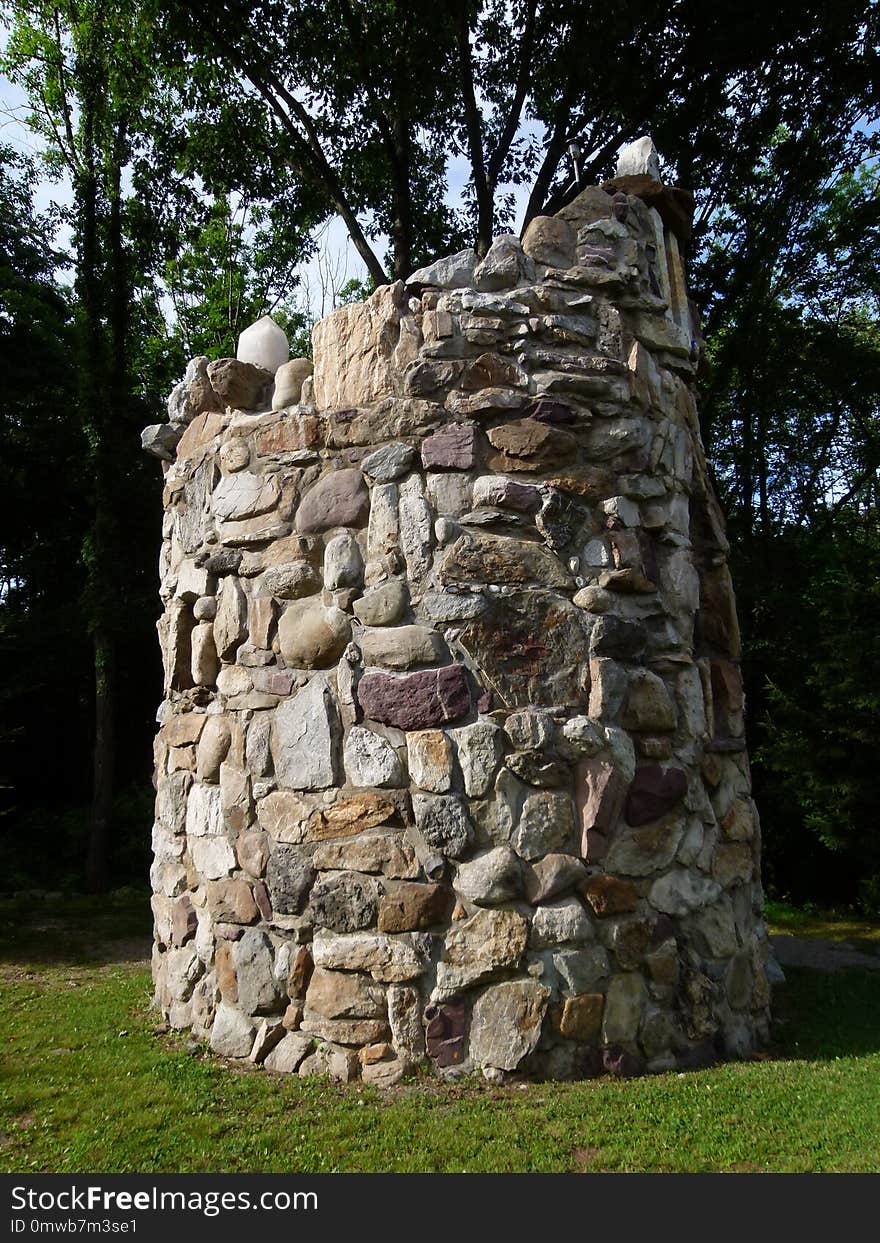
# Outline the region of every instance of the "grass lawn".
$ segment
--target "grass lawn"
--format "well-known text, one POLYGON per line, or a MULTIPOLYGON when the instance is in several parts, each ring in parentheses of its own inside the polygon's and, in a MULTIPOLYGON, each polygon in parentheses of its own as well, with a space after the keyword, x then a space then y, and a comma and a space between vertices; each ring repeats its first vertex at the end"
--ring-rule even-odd
POLYGON ((811 908, 796 908, 784 903, 768 901, 766 905, 767 920, 773 932, 838 941, 845 941, 856 948, 876 951, 880 943, 880 923, 875 923, 859 917, 811 908))
MULTIPOLYGON (((125 893, 98 907, 92 900, 6 901, 0 910, 0 1170, 37 1172, 706 1171, 880 1171, 880 972, 850 970, 834 974, 792 969, 777 1008, 776 1046, 768 1059, 637 1080, 493 1087, 481 1083, 417 1081, 384 1095, 362 1086, 336 1087, 322 1081, 271 1077, 258 1070, 230 1069, 179 1038, 156 1034, 156 1016, 149 1008, 149 973, 142 960, 150 921, 145 898, 125 893)), ((863 925, 846 937, 872 940, 879 930, 863 925)), ((804 932, 773 912, 777 930, 804 932)), ((833 936, 833 921, 822 917, 820 936, 833 936)))

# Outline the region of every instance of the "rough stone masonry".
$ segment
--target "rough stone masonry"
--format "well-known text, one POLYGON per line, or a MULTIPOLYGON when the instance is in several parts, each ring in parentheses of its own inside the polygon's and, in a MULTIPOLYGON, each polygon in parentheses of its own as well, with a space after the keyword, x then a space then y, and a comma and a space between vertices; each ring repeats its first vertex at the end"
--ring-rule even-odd
POLYGON ((285 335, 267 318, 242 334, 238 359, 194 359, 169 400, 170 421, 143 433, 165 472, 161 589, 165 698, 158 716, 153 882, 155 999, 171 1026, 207 1039, 216 1054, 261 1063, 266 1070, 391 1085, 419 1065, 442 1073, 563 1077, 665 1070, 747 1055, 768 1035, 768 954, 759 877, 760 839, 744 740, 740 645, 723 523, 701 448, 693 386, 701 339, 687 296, 681 251, 690 231, 690 196, 658 182, 652 144, 643 142, 622 160, 621 175, 529 225, 523 238, 500 235, 481 262, 471 250, 448 257, 331 314, 314 328, 314 360, 289 360, 285 335))

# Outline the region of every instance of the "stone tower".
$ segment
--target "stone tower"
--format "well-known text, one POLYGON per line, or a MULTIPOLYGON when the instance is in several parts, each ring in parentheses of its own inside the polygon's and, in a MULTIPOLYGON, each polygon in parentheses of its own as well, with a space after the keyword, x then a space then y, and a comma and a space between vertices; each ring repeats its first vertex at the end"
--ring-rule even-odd
POLYGON ((747 1054, 767 1035, 768 1003, 757 818, 750 795, 737 624, 723 524, 704 463, 693 388, 700 347, 679 253, 689 234, 690 198, 636 167, 630 152, 623 176, 583 192, 555 216, 534 219, 523 237, 499 236, 484 259, 463 251, 333 313, 314 328, 314 362, 290 361, 270 319, 244 333, 238 359, 193 361, 169 402, 170 422, 144 433, 165 471, 160 635, 166 672, 155 750, 157 795, 153 866, 156 1000, 171 1024, 208 1038, 216 1053, 264 1063, 266 1069, 391 1084, 420 1062, 441 1071, 562 1077, 661 1070, 747 1054))

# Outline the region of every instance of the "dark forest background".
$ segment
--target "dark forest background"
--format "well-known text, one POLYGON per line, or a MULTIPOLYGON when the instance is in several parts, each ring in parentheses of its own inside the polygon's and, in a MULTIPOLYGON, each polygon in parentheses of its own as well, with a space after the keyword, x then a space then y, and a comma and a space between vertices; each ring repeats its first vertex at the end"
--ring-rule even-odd
POLYGON ((248 4, 111 0, 5 3, 4 73, 28 100, 35 155, 0 145, 0 890, 141 884, 148 867, 154 713, 162 695, 156 624, 161 472, 139 449, 139 429, 162 417, 163 400, 192 355, 231 356, 239 330, 268 310, 288 329, 296 353, 308 346, 309 314, 292 273, 316 252, 326 221, 340 216, 367 270, 366 289, 470 243, 481 249, 512 221, 514 189, 528 197, 527 218, 557 210, 574 191, 573 158, 587 183, 612 175, 619 145, 650 131, 664 159, 664 179, 694 190, 698 214, 687 263, 711 362, 701 380, 703 435, 728 518, 742 629, 755 789, 765 831, 765 885, 774 896, 880 914, 880 835, 875 808, 880 741, 880 253, 877 4, 862 0, 781 0, 777 3, 620 0, 612 8, 571 0, 422 4, 400 0, 248 0, 248 4), (35 210, 36 186, 54 178, 68 187, 52 210, 35 210), (467 169, 461 198, 448 192, 452 169, 467 169))

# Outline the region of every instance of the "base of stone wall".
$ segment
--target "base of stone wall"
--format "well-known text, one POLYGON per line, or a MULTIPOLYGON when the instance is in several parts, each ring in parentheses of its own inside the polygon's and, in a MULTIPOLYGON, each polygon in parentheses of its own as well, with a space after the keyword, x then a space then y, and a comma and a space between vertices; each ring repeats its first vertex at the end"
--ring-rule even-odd
MULTIPOLYGON (((221 1015, 219 1031, 213 1037, 207 1032, 200 1037, 215 1056, 249 1067, 258 1066, 273 1075, 323 1076, 337 1083, 363 1082, 382 1090, 404 1083, 425 1083, 426 1071, 431 1079, 508 1085, 557 1081, 580 1081, 608 1076, 616 1078, 702 1070, 725 1062, 746 1060, 769 1045, 769 1023, 765 1020, 750 1027, 734 1023, 726 1033, 685 1044, 682 1048, 647 1059, 639 1049, 622 1045, 599 1047, 574 1041, 534 1049, 514 1071, 491 1065, 476 1066, 466 1053, 460 1062, 453 1060, 458 1055, 456 1011, 439 1012, 437 1007, 428 1006, 425 1017, 428 1037, 434 1044, 435 1057, 403 1058, 393 1045, 383 1041, 355 1048, 323 1040, 301 1031, 292 1031, 278 1018, 264 1020, 257 1024, 250 1053, 245 1057, 225 1050, 244 1047, 242 1030, 230 1030, 232 1024, 221 1015)), ((503 1030, 500 1038, 508 1043, 509 1031, 503 1030)))

